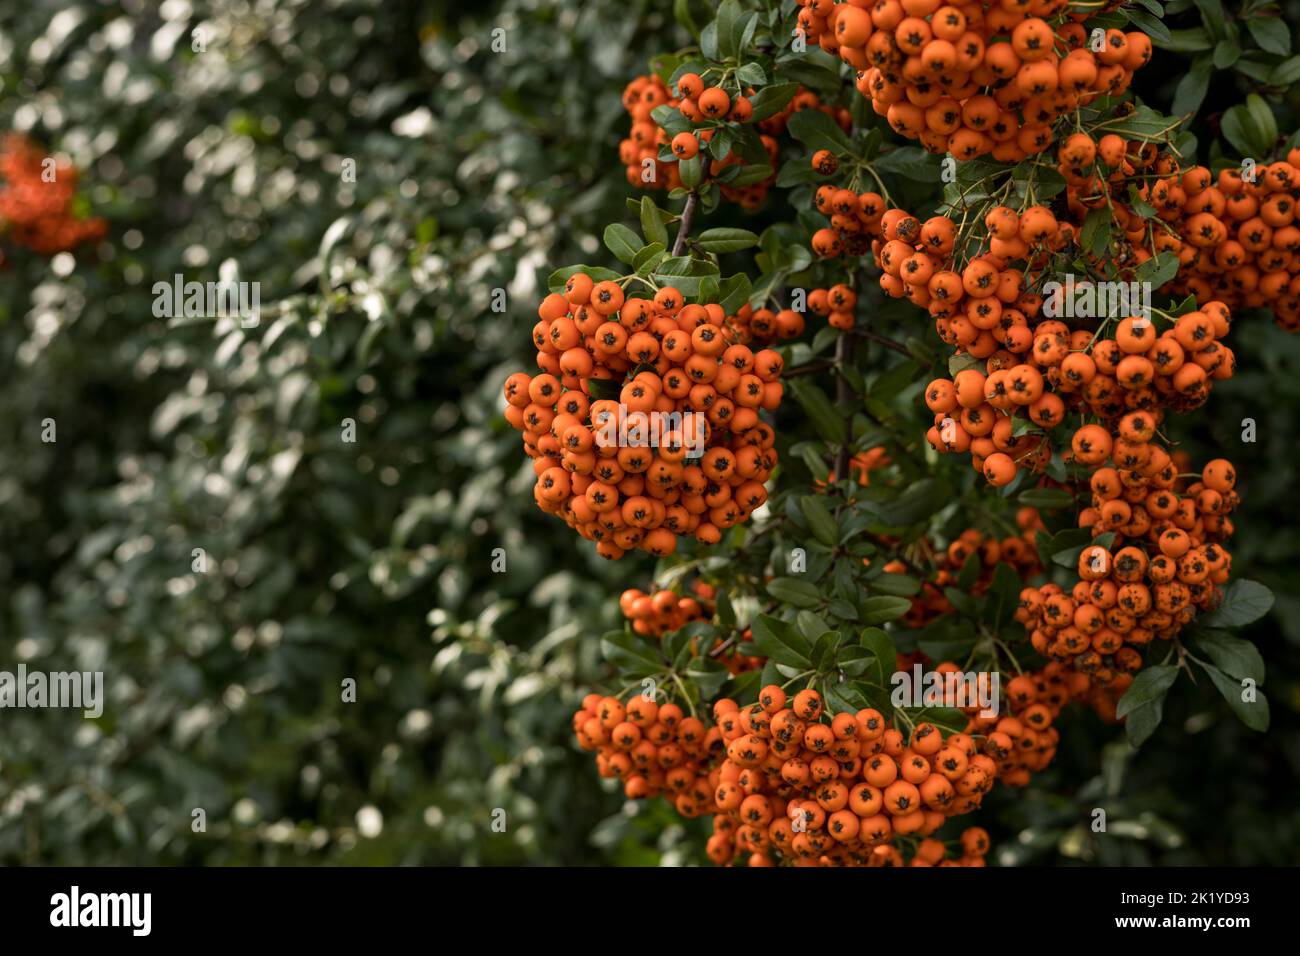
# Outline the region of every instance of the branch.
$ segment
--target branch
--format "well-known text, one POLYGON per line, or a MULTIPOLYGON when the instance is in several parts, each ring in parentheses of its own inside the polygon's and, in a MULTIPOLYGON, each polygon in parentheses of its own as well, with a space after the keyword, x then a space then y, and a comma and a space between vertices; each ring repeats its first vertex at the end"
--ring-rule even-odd
POLYGON ((781 377, 783 380, 804 375, 816 373, 834 367, 835 363, 833 360, 826 359, 803 364, 782 372, 781 377))
MULTIPOLYGON (((844 437, 837 454, 834 474, 837 482, 848 478, 849 454, 853 438, 852 433, 852 415, 851 410, 846 416, 844 437)), ((851 341, 853 332, 845 329, 837 339, 834 363, 837 370, 842 370, 851 355, 851 341)), ((853 393, 847 379, 841 373, 837 376, 836 395, 836 403, 842 411, 851 408, 853 393)))
POLYGON ((858 328, 854 330, 856 334, 882 345, 910 358, 913 356, 904 345, 886 337, 870 331, 858 328))
POLYGON ((672 251, 672 256, 677 257, 683 254, 690 232, 698 199, 697 193, 692 192, 688 195, 681 218, 679 228, 672 251))

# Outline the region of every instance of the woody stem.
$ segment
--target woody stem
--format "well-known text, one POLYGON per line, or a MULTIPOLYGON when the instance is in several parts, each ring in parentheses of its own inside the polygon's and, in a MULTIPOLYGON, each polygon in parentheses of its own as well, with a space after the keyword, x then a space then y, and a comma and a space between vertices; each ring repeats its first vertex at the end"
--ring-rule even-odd
POLYGON ((692 191, 688 196, 681 217, 679 229, 673 246, 672 255, 676 257, 683 254, 692 227, 694 215, 698 199, 697 193, 692 191))

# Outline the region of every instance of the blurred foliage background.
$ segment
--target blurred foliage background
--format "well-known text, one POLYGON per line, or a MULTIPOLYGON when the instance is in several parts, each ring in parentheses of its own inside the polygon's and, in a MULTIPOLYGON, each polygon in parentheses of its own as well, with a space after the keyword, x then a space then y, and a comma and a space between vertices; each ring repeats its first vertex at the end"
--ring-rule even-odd
MULTIPOLYGON (((547 273, 566 262, 601 261, 600 230, 623 215, 628 188, 615 152, 627 124, 619 94, 655 53, 687 43, 666 2, 508 0, 467 4, 367 0, 33 1, 0 12, 0 129, 21 130, 79 166, 83 199, 111 224, 105 242, 51 259, 13 255, 0 288, 0 669, 104 670, 108 702, 98 722, 60 710, 0 712, 0 862, 76 864, 639 864, 703 862, 701 846, 664 803, 629 808, 570 741, 569 715, 604 673, 596 636, 618 622, 615 594, 654 577, 645 555, 610 565, 532 505, 530 468, 498 410, 502 378, 531 359, 527 338, 547 273), (254 329, 232 320, 179 322, 153 316, 153 284, 177 275, 204 282, 234 273, 260 284, 263 318, 254 329), (494 289, 507 290, 507 312, 490 311, 494 289), (492 29, 504 29, 505 52, 491 52, 492 29), (44 420, 56 422, 57 442, 41 441, 44 420), (493 572, 494 549, 505 549, 506 572, 493 572), (207 832, 193 832, 194 809, 205 811, 207 832)), ((1249 633, 1267 656, 1274 729, 1260 737, 1236 723, 1214 693, 1176 692, 1160 732, 1134 757, 1113 727, 1076 720, 1049 775, 1031 793, 1000 793, 981 817, 1008 863, 1295 863, 1300 855, 1300 685, 1300 538, 1296 537, 1294 436, 1300 433, 1300 345, 1263 318, 1237 326, 1238 377, 1217 390, 1188 440, 1231 449, 1245 479, 1234 570, 1274 587, 1278 608, 1249 633), (1085 825, 1100 799, 1124 825, 1100 843, 1085 825), (1256 419, 1259 441, 1241 445, 1242 419, 1256 419)), ((1139 78, 1140 93, 1167 110, 1191 51, 1169 52, 1139 78)), ((1218 71, 1206 110, 1229 106, 1255 79, 1218 71)), ((722 212, 752 230, 794 216, 778 199, 755 216, 722 212)), ((1269 91, 1286 122, 1286 90, 1269 91)))

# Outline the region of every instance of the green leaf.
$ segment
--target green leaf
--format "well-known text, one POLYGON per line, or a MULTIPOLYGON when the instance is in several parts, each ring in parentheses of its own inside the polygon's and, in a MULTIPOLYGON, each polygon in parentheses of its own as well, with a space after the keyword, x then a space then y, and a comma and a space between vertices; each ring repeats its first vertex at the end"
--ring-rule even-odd
POLYGON ((1140 106, 1127 117, 1117 122, 1107 122, 1104 127, 1105 132, 1112 132, 1125 137, 1146 141, 1157 142, 1165 140, 1178 123, 1169 117, 1164 116, 1145 106, 1140 106))
POLYGON ((1020 504, 1038 509, 1056 509, 1070 507, 1074 502, 1074 497, 1063 489, 1051 488, 1033 488, 1019 493, 1018 500, 1020 504))
POLYGON ((782 110, 793 98, 798 92, 800 84, 796 83, 783 83, 763 87, 751 98, 752 114, 750 122, 756 123, 769 118, 782 110))
POLYGON ((1211 36, 1216 38, 1224 36, 1227 31, 1225 14, 1220 0, 1194 0, 1195 4, 1202 16, 1202 20, 1211 36))
POLYGON ((838 543, 838 529, 834 518, 821 498, 815 495, 810 495, 800 499, 801 510, 814 536, 824 545, 832 548, 838 543))
POLYGON ((1228 586, 1223 602, 1217 609, 1197 619, 1197 626, 1209 628, 1238 628, 1251 623, 1267 614, 1274 604, 1274 596, 1270 589, 1261 583, 1249 580, 1237 580, 1228 586))
POLYGON ((737 618, 733 603, 725 589, 720 589, 717 594, 716 611, 719 629, 725 631, 731 630, 736 626, 737 618))
POLYGON ((810 109, 794 113, 790 118, 787 125, 790 135, 813 150, 827 149, 839 156, 852 152, 852 145, 847 136, 835 121, 822 112, 810 109))
POLYGON ((985 363, 968 353, 958 353, 950 356, 948 362, 949 376, 954 377, 962 371, 969 369, 981 369, 985 363))
POLYGON ((1156 256, 1143 262, 1137 269, 1137 280, 1150 283, 1153 289, 1159 289, 1177 275, 1180 266, 1180 262, 1176 253, 1169 251, 1163 251, 1156 256))
POLYGON ((869 652, 874 659, 874 665, 863 678, 866 683, 882 688, 889 688, 889 678, 895 672, 897 657, 896 648, 890 635, 879 627, 867 627, 860 633, 859 644, 869 652))
POLYGON ((1209 81, 1213 71, 1213 65, 1209 57, 1198 57, 1193 63, 1190 69, 1182 78, 1177 85, 1171 109, 1174 114, 1178 116, 1193 114, 1199 109, 1208 90, 1209 81))
POLYGON ((861 645, 851 645, 840 646, 836 659, 836 665, 839 670, 849 677, 860 677, 874 666, 875 655, 861 645))
POLYGON ((766 71, 757 63, 751 62, 745 64, 738 69, 736 75, 738 80, 745 85, 757 87, 762 86, 768 83, 768 77, 766 71))
POLYGON ((822 691, 826 712, 833 715, 843 712, 853 713, 871 706, 871 702, 856 682, 842 682, 828 679, 822 682, 822 691))
POLYGON ((1265 147, 1261 151, 1261 155, 1266 158, 1272 152, 1278 137, 1278 130, 1275 116, 1272 109, 1263 97, 1255 93, 1247 94, 1246 105, 1247 111, 1260 138, 1260 144, 1265 147))
POLYGON ((951 489, 944 483, 930 477, 910 484, 897 498, 879 505, 874 509, 882 523, 890 527, 901 527, 921 522, 934 514, 947 504, 950 499, 951 489))
POLYGON ((1216 45, 1213 54, 1213 63, 1216 69, 1225 70, 1237 63, 1241 55, 1241 49, 1238 43, 1232 39, 1223 39, 1216 45))
POLYGON ((666 255, 665 245, 656 241, 641 248, 635 255, 631 264, 635 272, 639 275, 647 275, 653 272, 660 264, 662 260, 666 255))
POLYGON ((844 440, 846 429, 845 422, 840 413, 821 389, 803 377, 790 383, 790 389, 796 399, 810 418, 817 431, 824 439, 837 445, 844 440))
POLYGON ((867 597, 862 602, 863 622, 868 625, 880 624, 895 620, 904 616, 911 610, 912 602, 906 598, 889 595, 867 597))
POLYGON ((802 669, 809 669, 812 648, 807 639, 788 623, 766 614, 761 614, 751 623, 752 643, 759 653, 773 661, 802 669))
POLYGON ((884 573, 871 580, 870 589, 877 593, 902 597, 909 597, 919 592, 921 588, 921 582, 911 575, 884 573))
POLYGON ((719 55, 718 46, 718 29, 716 20, 711 20, 702 28, 699 39, 701 53, 707 60, 717 60, 719 55))
POLYGON ((1221 123, 1221 130, 1225 139, 1235 148, 1240 156, 1261 159, 1271 152, 1277 137, 1276 123, 1266 103, 1257 94, 1249 94, 1246 103, 1236 105, 1224 113, 1221 123))
POLYGON ((1253 643, 1221 630, 1202 630, 1198 628, 1191 641, 1192 649, 1199 654, 1207 656, 1220 668, 1228 674, 1239 679, 1248 678, 1262 685, 1265 679, 1265 666, 1262 656, 1253 643))
POLYGON ((668 243, 668 235, 664 220, 654 201, 648 196, 643 196, 640 205, 640 221, 643 233, 647 241, 651 243, 659 243, 667 247, 668 243))
POLYGON ((737 312, 748 300, 752 290, 749 276, 743 273, 739 273, 722 281, 719 302, 726 314, 731 315, 737 312))
POLYGON ((614 253, 614 258, 623 263, 632 264, 632 260, 637 258, 637 252, 641 250, 641 237, 620 222, 611 222, 604 230, 604 246, 614 253))
POLYGON ((1117 717, 1125 718, 1127 739, 1135 747, 1139 746, 1148 739, 1158 726, 1163 716, 1163 702, 1178 673, 1177 666, 1160 665, 1144 668, 1138 675, 1118 703, 1116 710, 1117 717))
POLYGON ((731 675, 720 661, 706 657, 692 659, 680 673, 686 684, 698 688, 701 700, 715 696, 731 675))
POLYGON ((709 229, 700 233, 696 241, 703 250, 713 253, 723 253, 735 251, 758 245, 758 235, 748 230, 726 227, 709 229))
POLYGON ((894 174, 910 180, 925 183, 937 183, 941 181, 941 169, 942 157, 930 153, 918 147, 900 146, 892 149, 875 160, 871 167, 878 173, 894 174))
POLYGON ((969 591, 978 579, 982 566, 982 560, 978 551, 972 551, 964 562, 957 579, 958 590, 969 591))
POLYGON ((1200 664, 1235 714, 1250 729, 1260 732, 1267 731, 1271 719, 1267 700, 1263 693, 1256 688, 1251 688, 1255 700, 1247 702, 1244 698, 1245 688, 1240 681, 1230 677, 1218 668, 1212 665, 1200 664))
POLYGON ((853 621, 857 621, 859 617, 857 609, 851 601, 843 598, 833 598, 828 604, 828 612, 841 620, 853 621))
POLYGON ((1169 39, 1157 42, 1156 45, 1163 49, 1169 50, 1174 52, 1189 53, 1209 51, 1213 48, 1213 42, 1203 26, 1190 29, 1173 30, 1169 31, 1169 39))
POLYGON ((674 16, 678 23, 686 29, 698 41, 702 33, 690 10, 690 0, 674 0, 674 16))
POLYGON ((1292 56, 1276 66, 1270 75, 1268 81, 1271 85, 1288 87, 1300 80, 1300 56, 1292 56))
POLYGON ((806 610, 801 610, 796 613, 794 624, 796 628, 810 643, 814 643, 831 629, 826 619, 816 613, 806 610))
POLYGON ((1081 244, 1083 248, 1096 256, 1104 255, 1110 240, 1112 218, 1109 208, 1103 207, 1089 211, 1086 217, 1081 232, 1081 244))
POLYGON ((614 631, 604 635, 601 640, 602 655, 622 670, 639 675, 646 675, 656 673, 662 670, 665 663, 655 646, 648 643, 645 638, 625 631, 614 631))
POLYGON ((823 672, 829 668, 834 661, 836 648, 839 638, 839 631, 828 631, 821 635, 815 643, 810 657, 812 669, 819 672, 823 672))
POLYGON ((743 186, 752 185, 763 182, 772 177, 774 172, 773 167, 765 164, 748 164, 748 165, 728 167, 718 178, 729 185, 734 186, 743 186))
POLYGON ((701 182, 703 167, 703 159, 700 153, 688 160, 679 160, 678 169, 683 186, 688 189, 694 189, 701 182))
POLYGON ((1170 32, 1161 20, 1144 10, 1140 10, 1130 7, 1123 7, 1122 12, 1134 25, 1149 35, 1153 42, 1170 40, 1170 32))
POLYGON ((1067 529, 1053 536, 1050 553, 1054 563, 1069 568, 1076 568, 1080 554, 1092 543, 1102 547, 1109 547, 1116 535, 1111 531, 1094 539, 1086 529, 1067 529))
POLYGON ((722 59, 734 58, 738 53, 744 28, 745 14, 736 0, 725 0, 718 8, 716 20, 717 51, 722 59))
POLYGON ((664 104, 654 108, 651 112, 651 116, 657 125, 663 128, 670 137, 682 132, 689 131, 693 128, 691 123, 677 108, 664 104))
POLYGON ((1279 55, 1290 55, 1292 46, 1290 30, 1285 20, 1278 17, 1256 16, 1246 20, 1247 28, 1260 48, 1267 52, 1279 55))
POLYGON ((788 577, 778 577, 767 583, 766 591, 780 601, 795 607, 804 608, 814 607, 820 603, 821 597, 817 587, 810 582, 788 577))
POLYGON ((993 580, 986 601, 985 612, 995 629, 1001 629, 1011 620, 1019 603, 1023 583, 1017 573, 1006 563, 998 563, 995 568, 993 580))

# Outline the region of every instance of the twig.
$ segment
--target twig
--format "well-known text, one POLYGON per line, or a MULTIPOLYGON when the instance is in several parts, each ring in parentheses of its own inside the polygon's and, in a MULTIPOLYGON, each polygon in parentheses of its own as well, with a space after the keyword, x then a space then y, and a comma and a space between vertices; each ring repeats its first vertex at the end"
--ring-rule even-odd
POLYGON ((889 338, 864 329, 855 329, 855 334, 882 345, 910 358, 913 356, 905 346, 889 338))
POLYGON ((683 211, 678 232, 673 247, 672 256, 677 257, 683 254, 692 225, 698 197, 696 192, 691 192, 688 196, 683 211))
POLYGON ((826 359, 806 363, 782 372, 781 377, 783 380, 808 374, 813 374, 834 367, 835 363, 834 360, 826 359))
MULTIPOLYGON (((843 480, 848 477, 849 454, 853 439, 852 430, 852 416, 851 411, 846 417, 844 437, 836 456, 835 481, 843 480)), ((837 340, 834 364, 837 370, 842 370, 851 355, 852 330, 844 330, 837 340)), ((851 408, 853 393, 846 377, 841 373, 837 376, 836 395, 836 402, 841 410, 851 408)))

